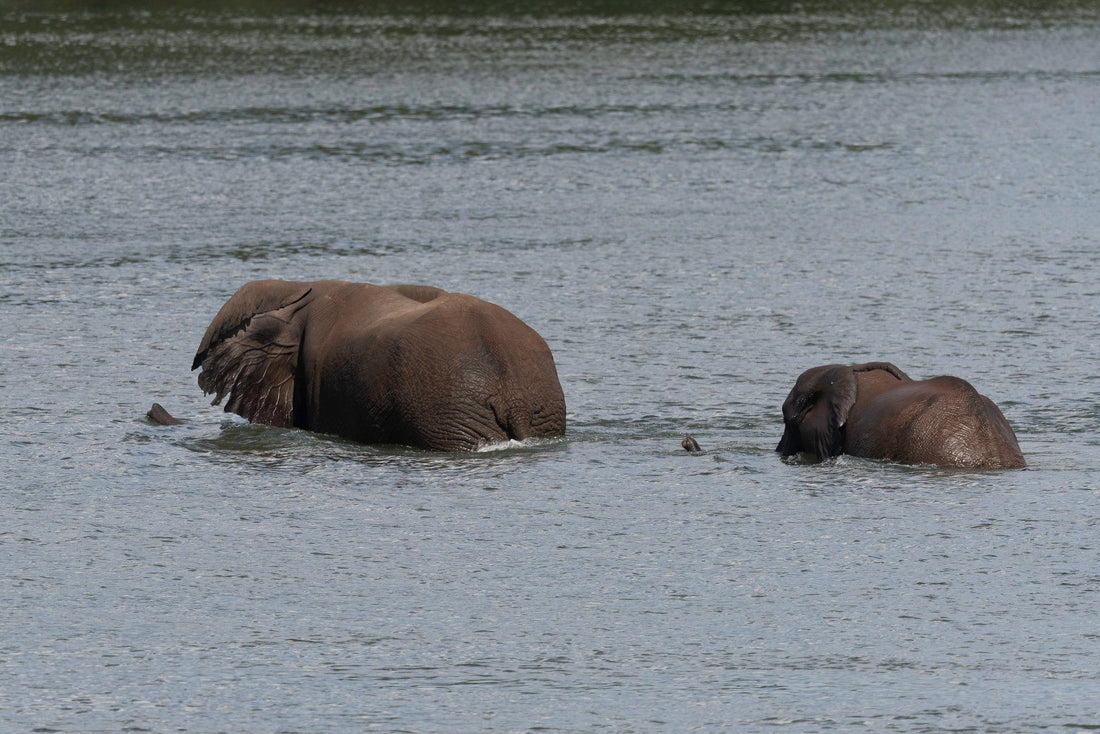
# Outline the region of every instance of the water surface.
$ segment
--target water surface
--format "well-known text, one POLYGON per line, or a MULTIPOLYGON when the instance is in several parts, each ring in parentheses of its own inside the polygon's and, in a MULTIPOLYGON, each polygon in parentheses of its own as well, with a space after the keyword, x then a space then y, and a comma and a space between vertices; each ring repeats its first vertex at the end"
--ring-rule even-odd
POLYGON ((125 4, 0 9, 0 288, 2 417, 0 723, 23 731, 824 731, 1067 731, 1100 727, 1100 579, 1098 303, 1100 20, 1091 4, 865 6, 854 11, 819 4, 740 11, 571 14, 548 5, 531 14, 495 5, 382 13, 343 8, 188 5, 163 11, 125 4), (536 328, 554 349, 570 412, 566 439, 472 455, 439 455, 244 424, 206 404, 188 367, 209 319, 243 281, 270 277, 428 283, 499 302, 536 328), (948 471, 843 458, 817 466, 777 459, 781 402, 801 370, 821 363, 891 360, 915 377, 959 374, 1001 405, 1031 466, 1019 472, 948 471), (186 422, 163 429, 142 417, 155 399, 186 422), (706 451, 691 457, 679 445, 689 431, 706 451))

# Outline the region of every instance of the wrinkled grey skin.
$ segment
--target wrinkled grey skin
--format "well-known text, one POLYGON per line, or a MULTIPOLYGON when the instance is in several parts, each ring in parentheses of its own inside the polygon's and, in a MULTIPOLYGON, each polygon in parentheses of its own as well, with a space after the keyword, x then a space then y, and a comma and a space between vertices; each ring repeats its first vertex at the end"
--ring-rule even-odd
POLYGON ((193 368, 203 367, 197 381, 205 393, 215 393, 214 405, 228 395, 225 409, 253 422, 333 434, 365 443, 396 443, 444 451, 466 451, 503 440, 562 435, 566 427, 565 402, 550 349, 537 333, 505 309, 473 297, 426 286, 384 286, 336 281, 302 283, 270 280, 247 283, 225 303, 208 328, 195 357, 193 368))
POLYGON ((1023 468, 1026 464, 1013 431, 997 406, 962 379, 944 376, 916 382, 891 363, 877 362, 858 365, 830 365, 813 368, 801 374, 783 405, 784 433, 776 449, 783 457, 805 452, 823 459, 842 454, 914 464, 991 469, 1023 468))

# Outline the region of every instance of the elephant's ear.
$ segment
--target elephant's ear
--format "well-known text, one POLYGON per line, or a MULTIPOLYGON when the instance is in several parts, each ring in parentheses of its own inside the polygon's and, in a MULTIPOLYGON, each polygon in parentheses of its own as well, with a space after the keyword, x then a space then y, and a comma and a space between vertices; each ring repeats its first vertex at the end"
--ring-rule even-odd
POLYGON ((197 381, 205 394, 215 393, 213 404, 218 404, 228 394, 225 411, 236 413, 252 422, 284 427, 294 426, 294 382, 297 371, 302 325, 295 315, 305 304, 311 289, 302 284, 279 281, 258 281, 245 285, 224 305, 208 328, 195 358, 192 369, 203 367, 197 381))
POLYGON ((843 429, 847 421, 849 412, 856 401, 857 393, 857 384, 854 372, 850 367, 837 365, 829 368, 822 372, 816 385, 818 396, 815 402, 819 404, 818 409, 812 411, 804 422, 813 438, 815 452, 822 460, 843 453, 844 447, 844 436, 843 429))

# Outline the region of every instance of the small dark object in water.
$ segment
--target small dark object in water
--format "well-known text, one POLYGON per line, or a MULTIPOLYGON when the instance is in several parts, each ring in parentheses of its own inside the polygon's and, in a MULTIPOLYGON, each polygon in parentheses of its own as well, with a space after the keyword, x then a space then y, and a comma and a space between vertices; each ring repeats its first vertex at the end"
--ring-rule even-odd
POLYGON ((149 419, 158 424, 163 425, 179 425, 181 422, 170 414, 165 408, 158 403, 154 403, 151 408, 146 414, 149 419))
POLYGON ((694 453, 702 450, 697 441, 689 435, 686 435, 682 442, 682 447, 687 451, 694 453))

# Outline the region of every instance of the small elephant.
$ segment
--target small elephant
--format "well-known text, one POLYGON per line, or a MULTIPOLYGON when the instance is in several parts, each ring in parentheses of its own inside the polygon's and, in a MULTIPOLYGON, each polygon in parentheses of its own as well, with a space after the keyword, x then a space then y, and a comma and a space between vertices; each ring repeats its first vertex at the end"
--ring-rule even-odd
POLYGON ((784 433, 776 449, 783 457, 804 452, 822 459, 842 454, 914 464, 991 469, 1023 468, 1026 464, 1013 431, 997 406, 961 378, 944 376, 916 382, 891 363, 874 362, 860 365, 827 365, 806 370, 799 378, 783 404, 784 433))
POLYGON ((564 435, 567 409, 551 351, 540 335, 507 310, 474 297, 427 286, 384 286, 338 281, 296 282, 266 280, 247 283, 221 307, 202 339, 191 369, 202 367, 198 385, 218 403, 228 394, 225 409, 253 422, 333 434, 364 443, 395 443, 446 451, 467 451, 505 440, 564 435))

